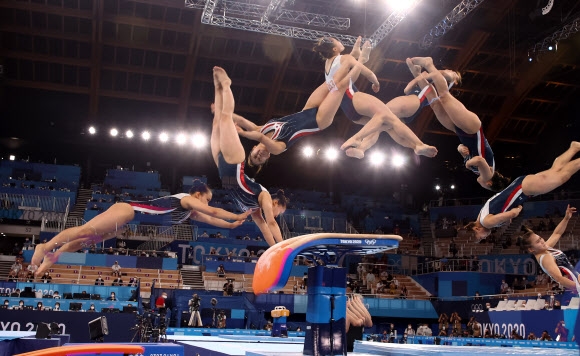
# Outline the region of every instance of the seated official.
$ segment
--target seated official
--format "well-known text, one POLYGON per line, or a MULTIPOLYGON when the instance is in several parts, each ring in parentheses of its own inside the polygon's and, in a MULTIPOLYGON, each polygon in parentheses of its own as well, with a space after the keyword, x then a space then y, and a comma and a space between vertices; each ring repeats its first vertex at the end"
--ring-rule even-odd
POLYGON ((123 280, 119 277, 117 277, 114 281, 113 279, 112 286, 123 286, 123 280))
POLYGON ((95 278, 95 282, 94 285, 100 285, 100 286, 104 285, 104 281, 101 277, 100 275, 96 280, 95 278))
POLYGON ((112 301, 118 301, 118 298, 117 300, 115 292, 111 292, 110 297, 107 298, 107 300, 112 301))
POLYGON ((43 276, 42 275, 41 279, 43 283, 51 283, 52 281, 52 277, 51 277, 49 272, 47 272, 49 271, 45 272, 43 276))

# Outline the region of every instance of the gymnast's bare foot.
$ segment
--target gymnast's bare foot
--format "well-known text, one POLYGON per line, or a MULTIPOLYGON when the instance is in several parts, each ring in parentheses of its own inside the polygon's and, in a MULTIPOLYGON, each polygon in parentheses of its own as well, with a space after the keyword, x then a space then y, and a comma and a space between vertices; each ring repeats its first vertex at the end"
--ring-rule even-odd
POLYGON ((415 78, 422 74, 421 73, 422 69, 421 66, 413 64, 413 62, 410 57, 405 60, 408 67, 414 78, 415 78))
POLYGON ((361 53, 360 45, 361 45, 362 38, 360 35, 355 42, 354 46, 353 44, 353 49, 350 54, 351 55, 356 59, 358 59, 361 53))
POLYGON ((353 148, 357 148, 361 145, 362 141, 362 140, 355 138, 355 136, 354 136, 350 138, 346 141, 346 142, 342 144, 340 148, 341 150, 345 150, 352 147, 353 148))
POLYGON ((362 47, 362 51, 360 55, 359 62, 362 64, 368 62, 372 48, 370 41, 366 40, 362 47))
POLYGON ((433 61, 431 57, 414 57, 410 59, 414 65, 418 65, 425 69, 429 71, 433 68, 434 68, 433 61))
POLYGON ((438 152, 438 151, 435 147, 424 144, 415 147, 414 151, 416 155, 421 155, 432 158, 436 156, 438 152))
POLYGON ((214 76, 214 84, 216 79, 222 87, 225 86, 231 86, 232 81, 231 80, 223 68, 216 66, 213 68, 214 76))
POLYGON ((355 158, 360 159, 364 158, 364 151, 358 148, 351 147, 347 149, 346 150, 345 152, 347 156, 355 158))
POLYGON ((46 254, 45 248, 46 244, 44 243, 40 243, 36 245, 34 253, 31 260, 30 264, 37 266, 39 266, 42 262, 46 254))

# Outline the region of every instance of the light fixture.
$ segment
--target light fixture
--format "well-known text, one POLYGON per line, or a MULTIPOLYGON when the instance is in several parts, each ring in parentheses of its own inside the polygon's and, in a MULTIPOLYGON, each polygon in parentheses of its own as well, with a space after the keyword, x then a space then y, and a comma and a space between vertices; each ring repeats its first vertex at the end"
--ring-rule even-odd
POLYGON ((200 149, 205 147, 207 143, 207 138, 204 134, 200 133, 194 133, 192 137, 192 143, 194 147, 200 149))
POLYGON ((162 143, 163 142, 167 142, 169 139, 169 135, 167 133, 163 132, 159 135, 159 138, 162 143))
POLYGON ((333 161, 337 159, 338 157, 338 150, 335 148, 328 148, 325 153, 325 157, 330 161, 333 161))
POLYGON ((384 162, 385 158, 384 154, 381 152, 377 151, 373 151, 369 156, 370 162, 373 166, 378 166, 382 164, 384 162))
POLYGON ((180 145, 184 145, 186 143, 187 139, 185 134, 181 133, 178 133, 175 139, 177 144, 180 145))
POLYGON ((141 137, 142 137, 144 141, 145 139, 146 141, 150 139, 151 137, 151 133, 150 135, 149 131, 143 131, 141 137))
POLYGON ((15 155, 10 155, 9 158, 10 161, 14 161, 15 159, 15 155))
POLYGON ((441 189, 440 185, 436 185, 435 188, 435 190, 439 191, 441 189))
POLYGON ((302 152, 305 157, 309 158, 313 156, 314 154, 314 150, 311 146, 307 146, 303 148, 302 152))
POLYGON ((391 163, 394 167, 402 167, 405 163, 406 160, 405 157, 399 154, 394 154, 396 155, 393 155, 391 163))
POLYGON ((96 128, 94 126, 90 126, 88 130, 89 134, 94 135, 96 132, 96 128))
POLYGON ((126 137, 129 138, 133 138, 134 134, 132 131, 133 130, 127 130, 125 134, 126 137))
POLYGON ((453 184, 451 184, 450 187, 450 189, 454 190, 455 189, 455 185, 453 184))
POLYGON ((114 137, 116 137, 118 134, 118 130, 116 128, 112 128, 110 131, 110 135, 114 137))

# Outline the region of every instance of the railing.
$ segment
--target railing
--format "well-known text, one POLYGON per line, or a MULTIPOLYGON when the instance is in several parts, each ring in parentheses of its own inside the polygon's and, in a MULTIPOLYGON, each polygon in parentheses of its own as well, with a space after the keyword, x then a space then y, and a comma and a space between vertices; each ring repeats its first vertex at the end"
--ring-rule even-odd
MULTIPOLYGON (((438 260, 432 261, 417 264, 417 268, 413 275, 444 271, 480 271, 481 261, 478 261, 477 268, 474 268, 474 259, 442 259, 438 260)), ((492 270, 487 272, 493 272, 492 270)))
POLYGON ((9 208, 18 208, 22 210, 37 210, 45 212, 57 212, 61 213, 66 212, 70 204, 70 198, 59 197, 55 197, 32 195, 1 193, 0 196, 0 200, 2 200, 2 207, 9 208))
POLYGON ((299 215, 285 214, 281 217, 287 225, 290 232, 312 233, 317 232, 326 231, 331 232, 331 231, 344 233, 348 231, 349 227, 352 228, 345 218, 339 218, 323 217, 315 215, 313 216, 307 216, 299 215))

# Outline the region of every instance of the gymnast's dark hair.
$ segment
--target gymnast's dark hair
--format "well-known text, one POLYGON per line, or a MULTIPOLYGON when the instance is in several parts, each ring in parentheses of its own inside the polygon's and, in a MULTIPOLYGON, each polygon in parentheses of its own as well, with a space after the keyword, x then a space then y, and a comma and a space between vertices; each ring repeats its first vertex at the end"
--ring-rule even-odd
POLYGON ((245 169, 245 174, 249 176, 250 177, 255 177, 261 171, 264 166, 268 163, 269 159, 266 160, 263 164, 257 165, 253 164, 250 158, 252 150, 250 150, 250 154, 249 152, 246 159, 246 167, 254 168, 252 173, 250 170, 245 169))
POLYGON ((503 176, 503 175, 496 171, 495 171, 491 179, 491 183, 490 190, 497 192, 504 190, 510 183, 511 182, 511 178, 503 176))
POLYGON ((526 232, 522 235, 522 239, 520 243, 522 249, 526 250, 532 245, 532 241, 531 237, 535 234, 532 230, 525 226, 523 226, 523 227, 526 232))
POLYGON ((328 37, 321 37, 315 44, 312 50, 320 55, 322 59, 326 60, 327 59, 332 58, 334 54, 333 49, 335 46, 334 42, 328 37))
POLYGON ((195 179, 193 182, 192 186, 189 191, 189 194, 192 195, 197 192, 201 193, 202 194, 207 193, 210 191, 209 187, 205 183, 198 179, 195 179))
POLYGON ((278 201, 278 205, 285 207, 286 207, 289 202, 289 200, 285 195, 283 190, 281 189, 280 189, 272 196, 273 200, 277 200, 278 201))

